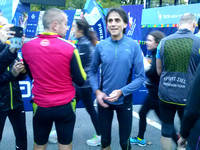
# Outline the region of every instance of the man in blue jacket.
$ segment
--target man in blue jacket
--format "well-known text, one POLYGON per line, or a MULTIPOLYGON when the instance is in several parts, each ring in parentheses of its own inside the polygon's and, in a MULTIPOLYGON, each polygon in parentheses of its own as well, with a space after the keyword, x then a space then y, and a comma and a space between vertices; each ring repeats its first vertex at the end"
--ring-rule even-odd
POLYGON ((108 30, 111 36, 105 40, 100 42, 96 46, 95 51, 92 62, 90 72, 90 81, 94 92, 95 92, 98 103, 98 109, 99 119, 101 130, 101 144, 103 150, 110 150, 111 138, 111 130, 113 115, 115 110, 117 114, 119 125, 120 144, 122 149, 123 150, 131 149, 129 138, 131 130, 132 124, 132 92, 136 90, 143 84, 144 80, 144 72, 142 52, 140 47, 138 43, 129 38, 125 35, 125 31, 128 22, 128 18, 126 12, 121 8, 113 8, 108 11, 106 18, 106 22, 108 30), (100 86, 98 86, 98 68, 101 64, 101 79, 100 86), (132 81, 132 73, 134 67, 134 73, 135 77, 132 81))

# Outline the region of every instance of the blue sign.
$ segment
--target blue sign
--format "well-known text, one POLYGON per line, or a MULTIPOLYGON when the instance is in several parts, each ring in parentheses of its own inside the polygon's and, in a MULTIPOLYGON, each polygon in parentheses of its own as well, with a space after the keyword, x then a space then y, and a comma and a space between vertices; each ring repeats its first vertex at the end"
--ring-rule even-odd
POLYGON ((98 4, 97 4, 95 0, 87 0, 84 8, 84 12, 85 12, 84 16, 87 21, 94 30, 94 32, 95 30, 100 41, 101 40, 102 40, 106 38, 107 36, 106 25, 104 17, 104 15, 101 10, 101 9, 98 4))
POLYGON ((4 17, 7 18, 9 23, 11 23, 12 19, 13 9, 13 1, 15 0, 0 0, 0 9, 4 17))
POLYGON ((25 32, 26 37, 31 38, 35 37, 37 35, 37 31, 38 23, 40 12, 29 12, 28 16, 26 29, 25 32))
POLYGON ((65 10, 63 11, 67 14, 68 18, 68 25, 69 29, 66 34, 66 38, 67 40, 70 34, 70 30, 71 31, 74 18, 75 14, 75 11, 77 10, 65 10))
POLYGON ((126 32, 127 36, 128 36, 135 40, 141 40, 141 21, 142 13, 143 5, 128 5, 124 6, 120 6, 124 9, 128 16, 128 24, 126 30, 126 32))
POLYGON ((148 9, 144 9, 142 13, 142 25, 146 25, 151 24, 149 25, 155 24, 159 25, 164 24, 177 24, 181 16, 186 13, 190 13, 194 14, 198 19, 200 17, 200 13, 199 8, 200 8, 200 4, 191 4, 189 5, 181 5, 173 6, 161 7, 148 9))

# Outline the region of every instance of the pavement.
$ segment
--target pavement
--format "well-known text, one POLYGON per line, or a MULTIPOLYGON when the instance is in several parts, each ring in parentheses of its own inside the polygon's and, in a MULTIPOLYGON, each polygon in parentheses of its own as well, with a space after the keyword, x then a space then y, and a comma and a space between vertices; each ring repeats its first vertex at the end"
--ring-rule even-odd
MULTIPOLYGON (((73 144, 73 150, 100 150, 101 148, 100 146, 94 147, 89 146, 86 144, 86 140, 92 138, 95 133, 95 131, 89 116, 85 109, 86 108, 78 108, 76 111, 76 122, 74 131, 73 144)), ((150 111, 147 117, 148 117, 147 121, 148 123, 145 135, 147 146, 143 147, 141 147, 137 145, 132 145, 132 150, 160 150, 161 148, 160 142, 161 134, 160 127, 161 129, 160 122, 153 111, 150 111)), ((7 118, 7 120, 4 129, 3 136, 2 140, 0 144, 0 150, 15 150, 15 137, 10 123, 7 118)), ((117 118, 115 113, 112 126, 112 140, 111 144, 112 150, 121 150, 119 143, 118 123, 117 118)), ((32 116, 33 116, 32 112, 26 112, 26 120, 28 139, 28 150, 33 150, 33 139, 32 120, 32 116)), ((141 106, 142 105, 133 105, 133 122, 131 136, 137 136, 138 130, 138 125, 139 121, 138 112, 141 106)), ((57 144, 54 144, 48 143, 47 150, 58 150, 57 144)), ((175 127, 179 128, 179 122, 176 115, 175 123, 176 121, 175 127)), ((175 150, 175 146, 173 146, 174 148, 175 150)))

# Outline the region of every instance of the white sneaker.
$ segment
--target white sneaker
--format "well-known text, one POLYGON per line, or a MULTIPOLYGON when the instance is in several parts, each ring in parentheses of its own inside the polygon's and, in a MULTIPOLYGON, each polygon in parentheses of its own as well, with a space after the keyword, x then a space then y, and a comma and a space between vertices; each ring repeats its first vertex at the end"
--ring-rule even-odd
POLYGON ((49 139, 48 138, 49 143, 56 144, 57 142, 57 134, 56 130, 54 130, 50 132, 49 139))
POLYGON ((90 146, 96 146, 101 145, 101 136, 99 136, 95 134, 93 138, 91 139, 89 139, 85 142, 90 146))

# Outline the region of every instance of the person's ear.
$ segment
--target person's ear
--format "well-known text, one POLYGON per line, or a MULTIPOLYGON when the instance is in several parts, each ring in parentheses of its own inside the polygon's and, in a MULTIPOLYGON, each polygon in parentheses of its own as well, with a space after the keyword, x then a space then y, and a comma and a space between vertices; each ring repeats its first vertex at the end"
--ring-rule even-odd
POLYGON ((53 31, 55 32, 59 30, 59 23, 57 21, 53 21, 51 26, 53 31))

